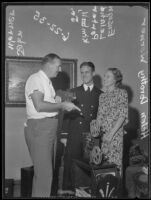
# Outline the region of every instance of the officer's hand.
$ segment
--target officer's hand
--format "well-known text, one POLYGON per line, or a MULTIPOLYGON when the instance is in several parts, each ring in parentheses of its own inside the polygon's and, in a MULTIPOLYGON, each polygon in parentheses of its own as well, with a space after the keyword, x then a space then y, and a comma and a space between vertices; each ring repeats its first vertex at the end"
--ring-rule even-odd
POLYGON ((76 110, 81 111, 81 109, 72 103, 70 102, 63 102, 62 105, 62 109, 68 111, 69 112, 73 110, 76 110))
POLYGON ((87 147, 90 152, 93 148, 94 144, 94 140, 91 140, 87 142, 87 147))

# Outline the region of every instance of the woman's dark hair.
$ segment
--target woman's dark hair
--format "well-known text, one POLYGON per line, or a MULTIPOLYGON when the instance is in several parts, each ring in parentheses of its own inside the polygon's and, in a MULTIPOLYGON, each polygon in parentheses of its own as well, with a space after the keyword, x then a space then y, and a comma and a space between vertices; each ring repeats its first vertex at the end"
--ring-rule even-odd
POLYGON ((121 72, 118 68, 108 68, 108 71, 111 71, 113 73, 116 83, 117 88, 118 87, 121 86, 123 78, 123 76, 121 72))
POLYGON ((80 68, 82 68, 84 66, 89 66, 92 70, 94 73, 95 69, 95 65, 91 62, 83 62, 82 64, 81 62, 80 68))
POLYGON ((44 57, 43 57, 42 61, 42 65, 44 65, 49 62, 51 63, 54 59, 58 59, 61 60, 61 58, 56 54, 51 53, 49 54, 44 57))

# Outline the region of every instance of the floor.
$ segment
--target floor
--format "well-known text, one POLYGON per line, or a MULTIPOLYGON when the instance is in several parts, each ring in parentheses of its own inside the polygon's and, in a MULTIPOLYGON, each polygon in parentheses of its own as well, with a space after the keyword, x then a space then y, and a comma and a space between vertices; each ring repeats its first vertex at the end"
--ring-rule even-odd
MULTIPOLYGON (((14 189, 13 198, 20 197, 21 197, 21 186, 20 188, 21 184, 20 186, 20 180, 15 180, 14 182, 14 186, 13 191, 14 189)), ((67 197, 72 197, 74 196, 69 193, 64 194, 62 193, 63 194, 59 193, 61 194, 57 196, 60 197, 64 197, 62 196, 67 197)), ((127 195, 124 195, 125 198, 127 198, 127 195)))
MULTIPOLYGON (((13 197, 15 198, 16 197, 21 197, 21 188, 20 181, 18 180, 14 182, 14 193, 13 197)), ((64 196, 66 197, 73 196, 73 195, 66 193, 67 194, 63 194, 61 195, 61 194, 57 196, 64 196)))
MULTIPOLYGON (((13 190, 14 192, 13 197, 21 197, 21 181, 19 180, 14 180, 14 186, 13 190)), ((52 190, 53 192, 54 190, 54 194, 52 191, 52 194, 50 195, 56 196, 57 194, 57 190, 55 190, 56 187, 53 188, 52 186, 52 190)), ((61 194, 57 196, 70 196, 70 194, 65 194, 59 193, 61 194)), ((62 173, 59 173, 59 177, 58 175, 60 181, 59 182, 61 181, 62 183, 61 179, 62 181, 62 173)), ((58 185, 60 185, 56 182, 53 182, 52 184, 53 186, 58 185)), ((127 195, 123 190, 123 194, 125 198, 127 195)), ((57 180, 55 178, 56 176, 55 175, 57 174, 54 174, 54 180, 57 180)))
MULTIPOLYGON (((17 197, 21 197, 21 185, 19 180, 18 180, 14 182, 14 186, 13 190, 14 190, 13 194, 13 198, 17 197)), ((71 192, 64 194, 59 193, 61 194, 59 195, 57 195, 61 197, 62 196, 67 196, 65 197, 73 196, 69 193, 71 192)))
MULTIPOLYGON (((14 189, 13 187, 14 192, 13 197, 21 197, 21 181, 19 180, 14 180, 14 189)), ((57 193, 57 190, 55 190, 55 186, 53 189, 52 187, 52 191, 56 191, 56 192, 53 192, 55 193, 50 195, 56 196, 57 193)), ((62 183, 61 179, 62 181, 62 173, 59 173, 59 177, 58 175, 59 179, 59 183, 61 181, 62 183)), ((66 196, 67 197, 71 195, 69 194, 62 194, 62 193, 59 195, 57 196, 66 196)), ((58 183, 54 182, 53 183, 52 185, 60 185, 58 183)), ((123 196, 126 197, 127 195, 123 190, 123 196)), ((54 181, 55 179, 56 175, 54 172, 54 181)))

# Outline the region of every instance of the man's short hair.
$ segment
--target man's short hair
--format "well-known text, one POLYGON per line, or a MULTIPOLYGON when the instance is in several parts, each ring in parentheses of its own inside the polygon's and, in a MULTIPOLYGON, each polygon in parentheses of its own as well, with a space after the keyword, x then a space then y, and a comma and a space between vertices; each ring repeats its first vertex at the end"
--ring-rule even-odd
POLYGON ((49 62, 50 64, 54 59, 58 59, 61 60, 61 58, 56 54, 51 53, 49 54, 44 57, 43 57, 42 61, 42 65, 44 65, 49 62))
POLYGON ((82 64, 81 62, 80 68, 82 68, 84 66, 89 66, 93 72, 94 70, 95 72, 95 65, 91 62, 83 62, 82 64))

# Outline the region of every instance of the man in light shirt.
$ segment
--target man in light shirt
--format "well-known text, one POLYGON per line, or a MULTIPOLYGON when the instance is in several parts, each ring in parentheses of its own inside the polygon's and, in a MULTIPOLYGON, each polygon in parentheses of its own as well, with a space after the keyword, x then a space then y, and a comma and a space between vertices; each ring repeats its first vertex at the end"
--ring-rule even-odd
POLYGON ((32 197, 49 197, 51 192, 52 177, 53 173, 52 167, 53 147, 55 141, 58 122, 57 116, 60 109, 70 111, 75 109, 80 111, 80 109, 71 102, 61 102, 61 98, 56 97, 55 91, 53 87, 52 83, 50 79, 57 76, 59 69, 61 66, 61 60, 59 56, 55 54, 48 54, 43 58, 42 62, 42 66, 41 70, 36 73, 32 74, 28 79, 25 86, 26 109, 27 115, 27 122, 25 128, 25 138, 34 167, 34 172, 32 192, 32 197))

